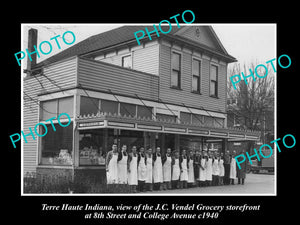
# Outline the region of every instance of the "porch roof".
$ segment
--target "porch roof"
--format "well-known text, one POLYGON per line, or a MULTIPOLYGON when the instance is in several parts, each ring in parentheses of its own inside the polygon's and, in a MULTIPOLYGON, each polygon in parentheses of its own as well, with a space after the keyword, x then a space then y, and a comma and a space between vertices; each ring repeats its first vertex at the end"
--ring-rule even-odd
POLYGON ((95 129, 110 128, 131 130, 140 131, 144 131, 166 133, 201 136, 219 138, 233 139, 246 140, 250 140, 254 141, 259 140, 260 136, 259 131, 255 131, 235 128, 207 127, 203 126, 199 126, 187 123, 180 123, 164 120, 156 120, 149 118, 134 117, 128 116, 123 116, 115 114, 105 113, 99 113, 97 114, 78 116, 76 118, 76 127, 78 130, 95 129))

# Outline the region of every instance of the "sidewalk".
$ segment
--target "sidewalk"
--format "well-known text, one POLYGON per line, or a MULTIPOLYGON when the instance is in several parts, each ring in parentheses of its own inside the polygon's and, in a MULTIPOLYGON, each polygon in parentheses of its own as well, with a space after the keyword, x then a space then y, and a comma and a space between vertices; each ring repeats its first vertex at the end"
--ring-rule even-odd
POLYGON ((246 176, 245 185, 237 185, 237 178, 235 181, 235 185, 212 186, 208 187, 199 187, 184 189, 177 189, 161 191, 145 192, 139 194, 142 194, 180 194, 206 194, 210 195, 213 194, 224 195, 228 194, 232 195, 239 194, 243 195, 248 194, 261 194, 265 195, 267 194, 271 195, 275 195, 275 176, 272 174, 247 174, 246 176))

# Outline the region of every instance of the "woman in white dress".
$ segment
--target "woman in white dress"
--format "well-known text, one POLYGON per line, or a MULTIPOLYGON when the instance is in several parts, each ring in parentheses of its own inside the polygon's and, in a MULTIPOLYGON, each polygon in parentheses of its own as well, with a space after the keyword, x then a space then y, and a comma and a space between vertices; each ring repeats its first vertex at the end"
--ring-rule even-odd
POLYGON ((189 151, 188 160, 188 187, 192 187, 194 185, 195 181, 194 166, 194 151, 192 150, 189 151))
POLYGON ((146 181, 145 179, 146 188, 148 191, 152 191, 153 189, 152 185, 153 181, 152 166, 153 166, 152 161, 152 150, 153 149, 149 148, 146 153, 146 181))
POLYGON ((163 176, 162 160, 161 159, 160 147, 157 147, 152 159, 153 161, 153 181, 155 189, 160 190, 162 190, 163 176))
POLYGON ((128 183, 130 186, 132 192, 137 192, 137 190, 136 188, 138 184, 137 169, 137 159, 136 146, 134 146, 133 145, 131 154, 129 155, 128 162, 129 163, 128 170, 128 183))
POLYGON ((224 165, 224 160, 223 156, 224 157, 223 153, 220 154, 219 167, 219 173, 220 185, 223 185, 224 183, 224 176, 225 172, 224 165))
POLYGON ((162 161, 163 165, 163 181, 164 183, 163 188, 164 190, 169 189, 171 189, 171 165, 172 161, 171 154, 171 150, 172 149, 168 148, 165 156, 162 161))
POLYGON ((212 158, 211 153, 209 150, 208 155, 206 170, 206 180, 207 186, 211 186, 212 182, 212 163, 213 159, 212 158))
POLYGON ((181 170, 179 160, 179 151, 175 150, 174 155, 174 157, 172 159, 172 188, 174 189, 179 188, 180 171, 181 170))
POLYGON ((112 150, 107 153, 106 160, 106 170, 107 180, 107 184, 117 184, 118 182, 118 167, 117 162, 118 156, 117 145, 115 144, 112 145, 112 150))
POLYGON ((123 145, 121 151, 118 156, 118 183, 121 184, 127 184, 128 182, 128 175, 127 173, 128 169, 127 167, 128 161, 127 146, 125 145, 123 145))
POLYGON ((201 186, 205 186, 206 182, 206 175, 207 159, 207 155, 205 151, 202 151, 200 163, 200 167, 199 176, 200 184, 201 186))
POLYGON ((233 154, 231 155, 230 170, 230 182, 233 186, 234 184, 234 180, 235 180, 237 176, 236 165, 236 161, 234 157, 236 156, 236 151, 233 151, 233 154))
POLYGON ((146 175, 147 170, 146 165, 146 157, 144 152, 144 148, 142 146, 139 151, 138 158, 138 162, 137 160, 138 166, 138 188, 140 192, 144 191, 144 186, 146 179, 147 173, 146 175))
POLYGON ((180 158, 181 173, 180 174, 180 187, 183 188, 187 188, 188 174, 188 167, 187 160, 186 151, 184 148, 182 151, 182 154, 180 158))

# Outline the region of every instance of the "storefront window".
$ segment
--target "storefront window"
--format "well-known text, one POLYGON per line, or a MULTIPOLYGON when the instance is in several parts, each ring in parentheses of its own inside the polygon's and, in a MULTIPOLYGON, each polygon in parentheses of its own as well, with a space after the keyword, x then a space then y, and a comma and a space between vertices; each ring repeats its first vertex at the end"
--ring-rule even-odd
POLYGON ((204 116, 204 124, 202 124, 206 127, 213 127, 214 125, 214 118, 209 116, 204 116))
POLYGON ((57 115, 57 100, 51 100, 49 101, 45 101, 41 102, 41 106, 43 110, 39 111, 41 112, 41 120, 46 120, 52 117, 56 117, 57 115))
POLYGON ((92 130, 83 130, 79 132, 79 164, 82 165, 104 165, 105 163, 105 151, 103 151, 104 135, 104 130, 102 129, 96 129, 92 130))
POLYGON ((193 136, 184 135, 180 135, 180 150, 184 149, 189 150, 202 150, 202 139, 201 137, 193 136))
POLYGON ((192 124, 198 126, 203 126, 203 116, 202 115, 198 115, 192 114, 192 124))
POLYGON ((214 151, 212 152, 216 151, 221 152, 222 148, 222 142, 217 142, 216 140, 216 142, 208 140, 208 141, 205 142, 206 150, 210 151, 214 151))
POLYGON ((215 118, 215 124, 214 122, 215 126, 215 127, 222 128, 224 127, 224 119, 222 118, 215 118))
POLYGON ((80 101, 80 115, 97 114, 97 113, 99 109, 99 99, 89 97, 81 96, 80 101))
POLYGON ((173 115, 159 114, 158 112, 156 115, 157 120, 160 121, 174 122, 175 123, 177 119, 177 117, 173 115))
POLYGON ((180 122, 183 123, 191 124, 191 113, 180 112, 180 122))
POLYGON ((121 129, 108 129, 108 152, 113 144, 117 144, 118 148, 120 149, 122 145, 126 145, 127 146, 127 150, 130 150, 132 146, 136 146, 137 148, 142 147, 144 147, 144 138, 143 131, 119 130, 121 129))
POLYGON ((114 114, 118 114, 118 104, 120 103, 113 101, 105 100, 101 100, 101 112, 104 112, 114 114))
MULTIPOLYGON (((54 123, 56 131, 54 131, 51 124, 46 125, 48 131, 46 135, 41 138, 41 164, 52 165, 73 165, 72 156, 72 152, 73 132, 73 128, 72 123, 66 127, 62 127, 54 123)), ((44 127, 40 125, 41 133, 45 133, 44 127)))
POLYGON ((71 117, 73 117, 73 97, 68 97, 64 98, 61 98, 48 101, 43 101, 41 102, 41 106, 43 110, 41 110, 41 120, 47 120, 53 117, 58 117, 58 115, 62 113, 66 113, 71 117))
POLYGON ((136 115, 136 105, 132 104, 124 103, 120 103, 120 113, 122 116, 126 116, 124 115, 128 116, 130 115, 131 117, 135 117, 136 115))
POLYGON ((152 107, 140 106, 139 104, 137 107, 137 117, 141 117, 141 118, 145 117, 148 118, 152 118, 152 107))

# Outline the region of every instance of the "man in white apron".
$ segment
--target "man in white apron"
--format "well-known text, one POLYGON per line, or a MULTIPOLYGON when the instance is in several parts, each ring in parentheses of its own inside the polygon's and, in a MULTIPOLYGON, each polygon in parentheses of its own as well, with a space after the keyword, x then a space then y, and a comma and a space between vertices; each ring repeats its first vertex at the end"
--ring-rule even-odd
POLYGON ((192 150, 189 151, 188 160, 188 187, 190 187, 194 186, 195 181, 194 166, 194 151, 192 150))
POLYGON ((130 186, 132 192, 136 193, 137 191, 136 186, 137 188, 138 183, 137 170, 137 159, 136 146, 133 146, 132 148, 132 152, 130 153, 128 163, 129 163, 128 170, 128 183, 130 186))
POLYGON ((107 184, 117 184, 118 182, 118 167, 117 162, 118 156, 117 145, 115 144, 112 145, 112 150, 107 153, 106 160, 106 168, 107 184))
POLYGON ((179 188, 180 171, 181 170, 179 160, 179 151, 175 150, 174 155, 174 157, 172 159, 172 188, 174 189, 179 188))
POLYGON ((224 185, 224 176, 225 172, 224 165, 224 155, 221 151, 219 163, 219 173, 220 185, 224 185))
POLYGON ((162 161, 163 165, 163 181, 164 183, 163 188, 164 190, 171 189, 171 165, 172 161, 171 154, 171 150, 172 149, 168 148, 166 153, 165 156, 162 161))
POLYGON ((219 185, 219 159, 217 151, 215 152, 214 153, 213 162, 212 166, 212 170, 213 182, 212 181, 213 186, 215 186, 219 185))
POLYGON ((206 182, 206 176, 207 160, 208 160, 207 153, 204 151, 202 151, 202 153, 200 163, 200 169, 199 176, 200 184, 201 186, 205 186, 206 182))
POLYGON ((234 180, 235 180, 237 176, 236 165, 236 161, 234 157, 236 156, 236 151, 233 151, 232 156, 231 154, 230 170, 230 184, 234 185, 234 180))
POLYGON ((152 191, 153 189, 153 182, 152 165, 153 167, 152 160, 152 150, 153 149, 149 148, 146 153, 146 181, 145 179, 146 189, 148 191, 152 191))
POLYGON ((180 176, 180 188, 187 188, 188 174, 188 169, 187 160, 186 151, 184 148, 182 151, 182 154, 180 158, 181 171, 180 176))
POLYGON ((160 147, 157 147, 152 159, 153 161, 153 181, 154 185, 157 190, 162 190, 163 176, 162 162, 161 158, 160 147))
POLYGON ((123 145, 121 151, 118 156, 118 183, 121 184, 127 184, 128 182, 128 172, 127 174, 128 169, 127 167, 128 161, 127 146, 125 145, 123 145))
POLYGON ((212 182, 212 163, 213 159, 212 158, 211 153, 212 152, 208 151, 208 156, 206 168, 206 180, 207 186, 211 186, 212 182))
POLYGON ((142 146, 139 151, 137 165, 138 163, 138 188, 140 192, 144 191, 144 186, 146 179, 146 171, 147 173, 146 164, 146 157, 144 152, 144 148, 142 146))

